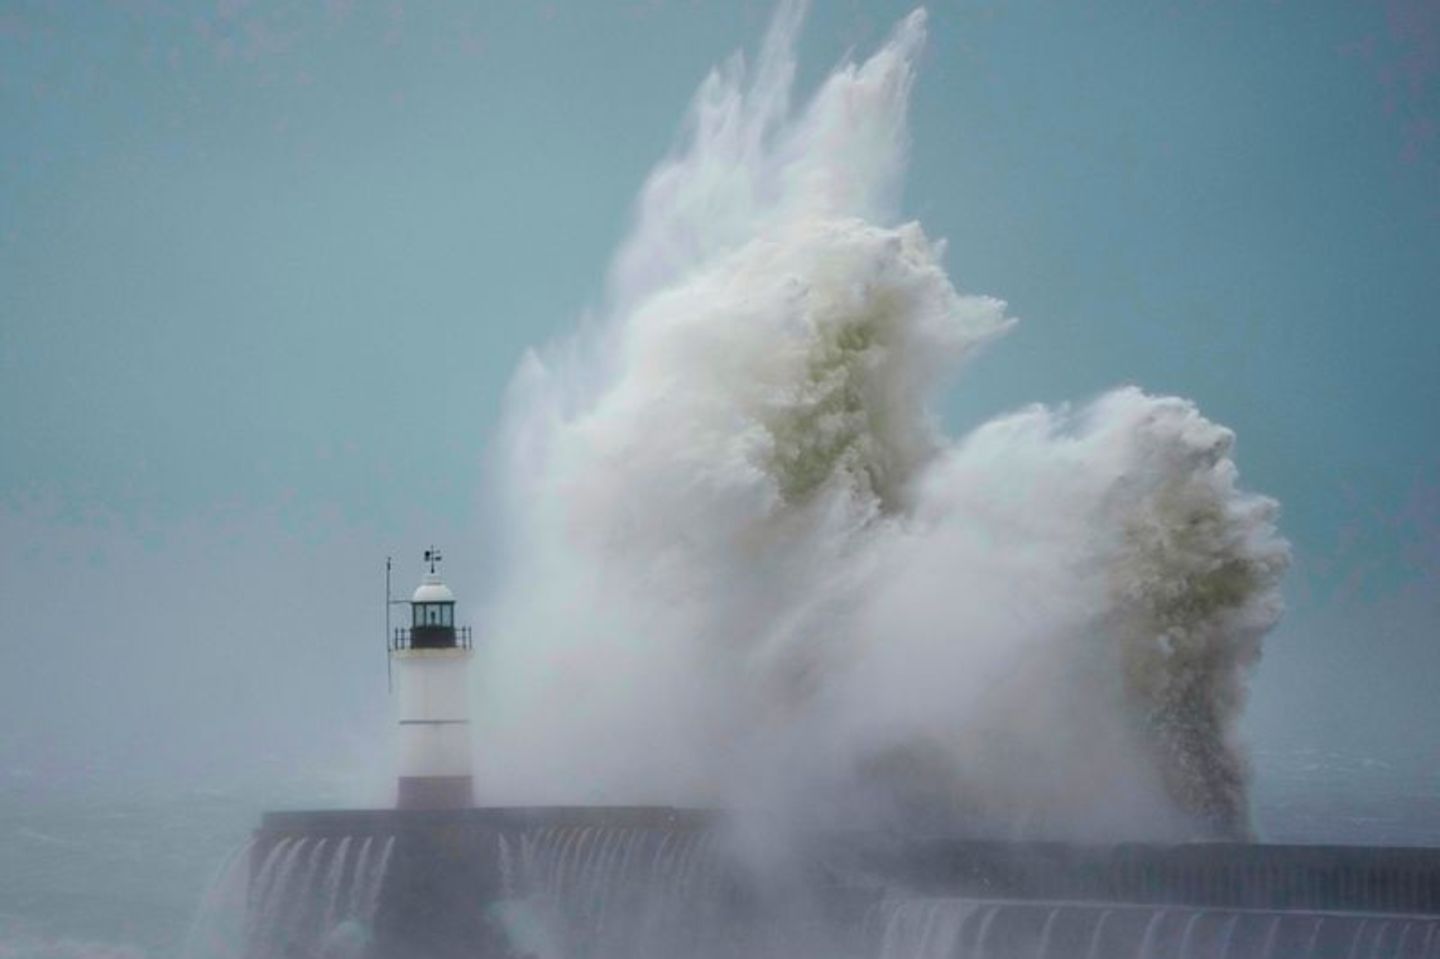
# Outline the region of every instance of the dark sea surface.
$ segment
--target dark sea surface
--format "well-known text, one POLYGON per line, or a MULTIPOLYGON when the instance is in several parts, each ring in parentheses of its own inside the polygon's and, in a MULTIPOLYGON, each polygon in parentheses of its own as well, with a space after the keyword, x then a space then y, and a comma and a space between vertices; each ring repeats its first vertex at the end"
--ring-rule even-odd
MULTIPOLYGON (((246 842, 265 807, 319 805, 314 796, 291 794, 288 799, 201 792, 170 798, 125 799, 45 794, 13 784, 0 793, 0 959, 178 959, 204 895, 229 856, 246 842)), ((1408 762, 1400 767, 1363 757, 1319 750, 1256 754, 1255 813, 1264 840, 1275 842, 1328 842, 1386 845, 1440 845, 1440 766, 1408 762)), ((332 795, 321 802, 342 806, 332 795)))

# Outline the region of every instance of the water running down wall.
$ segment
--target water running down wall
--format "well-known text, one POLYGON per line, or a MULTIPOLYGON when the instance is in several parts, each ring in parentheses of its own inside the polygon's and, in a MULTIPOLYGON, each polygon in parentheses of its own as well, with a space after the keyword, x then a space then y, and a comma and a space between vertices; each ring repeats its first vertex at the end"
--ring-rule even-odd
POLYGON ((804 838, 787 868, 757 872, 737 851, 736 820, 715 814, 665 808, 535 808, 422 813, 387 811, 292 813, 268 815, 251 853, 243 951, 207 954, 266 959, 315 955, 377 959, 523 959, 646 959, 665 956, 725 959, 948 959, 981 955, 993 959, 1277 959, 1294 956, 1381 959, 1431 955, 1440 914, 1440 850, 1207 844, 1117 847, 828 833, 804 838), (335 864, 348 838, 348 866, 335 864))
POLYGON ((254 959, 298 955, 360 956, 368 946, 381 891, 396 841, 393 834, 309 835, 259 836, 237 851, 220 870, 204 898, 183 950, 184 959, 254 959))

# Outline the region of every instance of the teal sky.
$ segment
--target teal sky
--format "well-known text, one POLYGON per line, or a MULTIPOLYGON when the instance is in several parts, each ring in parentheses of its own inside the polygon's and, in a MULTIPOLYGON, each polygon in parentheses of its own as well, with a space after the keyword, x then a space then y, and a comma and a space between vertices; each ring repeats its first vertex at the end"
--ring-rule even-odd
MULTIPOLYGON (((710 65, 759 39, 770 5, 756 2, 167 2, 55 3, 0 0, 0 556, 2 765, 85 755, 102 705, 45 739, 28 730, 49 698, 102 689, 135 718, 156 669, 259 682, 262 667, 231 669, 220 645, 302 628, 343 662, 333 717, 368 716, 379 657, 353 637, 372 628, 374 574, 387 551, 407 556, 435 538, 478 599, 486 582, 485 466, 506 381, 524 349, 560 335, 603 296, 604 272, 642 178, 673 140, 691 93, 710 65), (174 583, 185 583, 183 624, 155 609, 174 583), (298 584, 310 584, 342 608, 320 609, 298 584), (34 601, 58 581, 78 595, 34 601)), ((912 114, 913 154, 904 211, 950 242, 947 263, 958 287, 1007 298, 1022 326, 966 372, 943 410, 956 431, 1026 402, 1082 400, 1121 382, 1185 396, 1237 431, 1244 484, 1279 498, 1298 559, 1287 588, 1292 610, 1257 677, 1251 734, 1260 747, 1349 737, 1357 747, 1440 757, 1440 710, 1430 689, 1440 668, 1440 8, 1430 0, 1177 0, 1157 2, 936 2, 912 114)), ((802 49, 803 82, 812 84, 851 47, 865 53, 912 4, 816 0, 802 49)), ((302 709, 305 683, 292 677, 266 687, 280 716, 302 709)), ((152 711, 180 711, 190 700, 168 693, 152 711)), ((238 743, 270 729, 260 720, 234 732, 238 743)), ((141 748, 114 733, 101 753, 141 748)))

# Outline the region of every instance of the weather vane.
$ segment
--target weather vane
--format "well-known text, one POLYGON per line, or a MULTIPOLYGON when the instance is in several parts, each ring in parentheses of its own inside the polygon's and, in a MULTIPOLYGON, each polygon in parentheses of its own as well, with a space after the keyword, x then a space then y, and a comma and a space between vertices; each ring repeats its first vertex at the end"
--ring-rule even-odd
POLYGON ((436 548, 432 546, 424 552, 424 562, 429 563, 429 572, 432 574, 436 573, 436 564, 440 562, 443 558, 441 552, 436 548))

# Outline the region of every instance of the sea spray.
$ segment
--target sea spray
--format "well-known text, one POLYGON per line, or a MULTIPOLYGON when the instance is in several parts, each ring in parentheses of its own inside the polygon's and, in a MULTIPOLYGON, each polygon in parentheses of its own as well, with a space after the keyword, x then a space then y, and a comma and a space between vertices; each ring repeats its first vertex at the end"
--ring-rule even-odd
POLYGON ((926 19, 912 13, 870 59, 838 67, 801 110, 791 104, 800 4, 782 4, 753 68, 738 54, 701 84, 679 147, 650 175, 613 268, 603 315, 573 339, 525 359, 508 396, 503 459, 507 568, 482 666, 480 771, 491 801, 683 802, 761 808, 781 820, 946 824, 985 834, 1120 838, 1241 835, 1248 829, 1243 752, 1234 737, 1246 672, 1279 614, 1278 583, 1288 555, 1274 528, 1274 503, 1238 490, 1229 434, 1182 401, 1124 388, 1077 409, 1033 407, 1001 417, 958 439, 943 434, 934 401, 962 364, 1013 325, 1000 300, 957 292, 943 267, 944 246, 896 215, 906 150, 906 108, 926 19))

